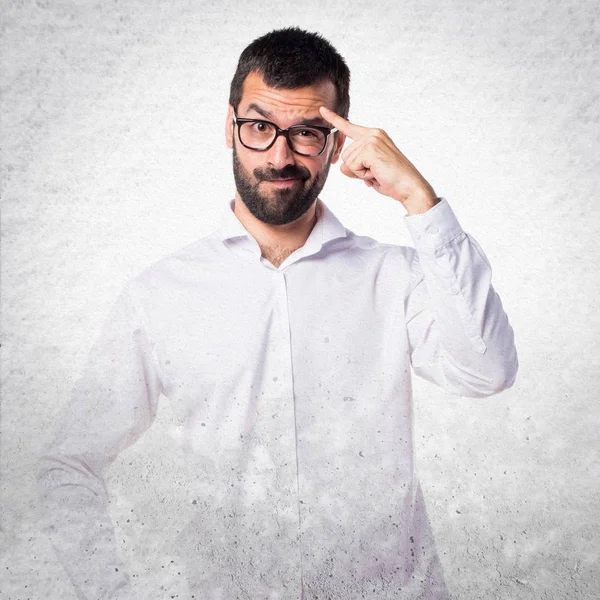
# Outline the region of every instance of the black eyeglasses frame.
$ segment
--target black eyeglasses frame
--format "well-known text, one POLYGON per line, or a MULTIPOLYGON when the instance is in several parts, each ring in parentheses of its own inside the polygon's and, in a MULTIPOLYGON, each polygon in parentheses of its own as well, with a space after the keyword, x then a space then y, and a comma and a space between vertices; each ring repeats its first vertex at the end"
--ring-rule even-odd
POLYGON ((273 146, 280 135, 285 135, 289 147, 293 152, 301 156, 312 157, 320 156, 325 150, 330 135, 338 131, 338 128, 330 128, 322 126, 310 125, 304 125, 300 124, 291 126, 286 129, 281 129, 274 123, 268 120, 251 118, 239 118, 234 110, 234 125, 238 125, 238 138, 241 144, 246 148, 260 152, 269 150, 273 146), (300 129, 305 128, 316 129, 325 134, 325 141, 322 150, 316 154, 308 154, 297 151, 294 147, 290 139, 290 130, 300 129), (264 123, 272 126, 276 129, 276 134, 271 143, 265 148, 254 148, 244 143, 241 138, 241 130, 240 125, 248 122, 257 123, 264 123))

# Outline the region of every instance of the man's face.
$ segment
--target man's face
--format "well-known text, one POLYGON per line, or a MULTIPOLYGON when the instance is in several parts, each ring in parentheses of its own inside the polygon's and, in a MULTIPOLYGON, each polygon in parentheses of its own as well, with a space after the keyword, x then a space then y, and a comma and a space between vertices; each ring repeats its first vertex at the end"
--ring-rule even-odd
MULTIPOLYGON (((326 180, 330 165, 338 160, 344 141, 344 136, 339 133, 328 137, 325 149, 321 155, 314 157, 301 156, 292 151, 285 136, 279 136, 271 148, 265 151, 250 150, 240 143, 237 129, 234 125, 233 109, 230 105, 226 123, 226 139, 228 147, 233 149, 234 178, 239 196, 252 214, 262 222, 275 225, 287 224, 296 220, 306 212, 317 198, 326 180)), ((319 107, 324 106, 335 110, 336 94, 334 84, 328 81, 304 88, 294 89, 277 89, 267 86, 260 75, 251 72, 244 82, 243 93, 237 112, 238 118, 253 118, 271 121, 283 130, 295 124, 330 126, 320 115, 319 107)))

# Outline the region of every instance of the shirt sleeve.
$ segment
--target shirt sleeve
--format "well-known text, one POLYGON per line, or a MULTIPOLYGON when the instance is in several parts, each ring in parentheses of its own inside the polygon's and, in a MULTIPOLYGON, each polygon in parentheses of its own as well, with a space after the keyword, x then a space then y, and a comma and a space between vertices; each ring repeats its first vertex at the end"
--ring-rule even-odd
POLYGON ((446 199, 442 198, 435 206, 421 214, 403 217, 415 245, 413 255, 411 289, 405 301, 405 309, 412 367, 417 375, 446 389, 452 394, 473 397, 486 397, 509 388, 514 382, 518 369, 518 362, 513 332, 499 297, 491 283, 491 267, 481 248, 474 238, 464 232, 446 199))
POLYGON ((133 443, 151 424, 155 418, 161 383, 155 368, 153 349, 129 293, 125 291, 114 306, 112 312, 91 352, 82 376, 76 385, 71 399, 62 410, 53 439, 38 462, 38 487, 42 510, 42 524, 80 600, 128 600, 133 598, 128 575, 118 555, 113 525, 108 510, 108 497, 102 473, 122 450, 133 443))

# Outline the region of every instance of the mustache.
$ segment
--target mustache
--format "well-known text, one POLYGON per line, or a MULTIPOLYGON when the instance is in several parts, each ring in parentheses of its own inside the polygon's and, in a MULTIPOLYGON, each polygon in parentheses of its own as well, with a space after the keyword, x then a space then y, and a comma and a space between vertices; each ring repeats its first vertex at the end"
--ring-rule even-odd
POLYGON ((307 168, 297 165, 287 165, 282 169, 262 169, 256 168, 253 172, 256 178, 260 181, 264 180, 269 181, 283 179, 299 178, 303 181, 310 179, 310 173, 307 168))

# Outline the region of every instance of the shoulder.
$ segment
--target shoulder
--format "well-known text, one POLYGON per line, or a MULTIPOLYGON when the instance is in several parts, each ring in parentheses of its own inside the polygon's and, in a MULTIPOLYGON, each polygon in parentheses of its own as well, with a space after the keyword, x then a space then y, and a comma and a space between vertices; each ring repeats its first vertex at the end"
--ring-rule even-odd
POLYGON ((126 286, 126 291, 135 297, 147 296, 165 293, 171 293, 178 288, 184 287, 188 288, 201 279, 200 274, 222 260, 219 256, 219 242, 212 233, 198 240, 171 253, 150 265, 138 274, 129 280, 126 286))
POLYGON ((347 236, 343 249, 344 256, 342 258, 344 266, 352 266, 361 273, 363 279, 372 279, 376 285, 386 287, 390 289, 404 289, 409 286, 414 277, 416 250, 410 246, 382 242, 369 236, 356 234, 350 230, 346 229, 347 236))
POLYGON ((381 242, 371 237, 357 234, 346 228, 347 237, 349 241, 348 250, 357 253, 361 253, 374 259, 389 262, 395 264, 412 264, 416 255, 416 251, 414 247, 381 242))

